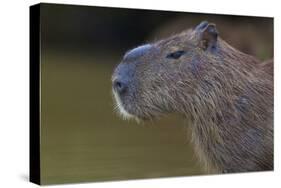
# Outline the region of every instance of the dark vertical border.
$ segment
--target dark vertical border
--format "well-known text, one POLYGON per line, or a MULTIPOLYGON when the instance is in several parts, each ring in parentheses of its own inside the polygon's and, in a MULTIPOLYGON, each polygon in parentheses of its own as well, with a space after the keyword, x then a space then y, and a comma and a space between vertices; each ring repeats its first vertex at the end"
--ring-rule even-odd
POLYGON ((40 173, 40 4, 30 6, 30 154, 30 158, 29 156, 30 164, 29 168, 30 172, 30 181, 37 184, 41 184, 40 173))

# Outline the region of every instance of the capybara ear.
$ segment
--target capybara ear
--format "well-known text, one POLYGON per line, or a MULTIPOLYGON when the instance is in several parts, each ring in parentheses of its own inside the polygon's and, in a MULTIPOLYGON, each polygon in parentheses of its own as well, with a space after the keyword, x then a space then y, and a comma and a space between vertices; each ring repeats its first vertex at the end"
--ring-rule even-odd
POLYGON ((204 30, 209 24, 208 21, 202 21, 201 23, 196 26, 195 30, 200 31, 204 30))
POLYGON ((211 50, 211 51, 216 49, 217 43, 218 32, 216 28, 216 25, 212 23, 209 23, 205 21, 202 21, 196 28, 196 29, 199 33, 200 38, 199 41, 199 46, 204 50, 211 50))

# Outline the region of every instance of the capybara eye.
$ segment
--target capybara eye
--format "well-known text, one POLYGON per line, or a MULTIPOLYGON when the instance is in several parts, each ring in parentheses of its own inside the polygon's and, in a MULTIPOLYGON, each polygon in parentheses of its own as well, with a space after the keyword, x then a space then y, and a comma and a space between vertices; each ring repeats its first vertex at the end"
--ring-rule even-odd
POLYGON ((169 53, 166 57, 166 58, 171 59, 179 59, 184 53, 185 55, 185 51, 181 50, 171 53, 169 53))

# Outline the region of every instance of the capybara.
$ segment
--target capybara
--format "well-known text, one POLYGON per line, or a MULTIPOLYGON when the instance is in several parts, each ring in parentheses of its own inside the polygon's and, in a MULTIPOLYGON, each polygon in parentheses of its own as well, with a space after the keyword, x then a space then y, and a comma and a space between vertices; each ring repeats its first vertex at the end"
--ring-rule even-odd
POLYGON ((194 146, 194 150, 203 165, 208 173, 222 173, 256 171, 273 170, 273 61, 261 62, 255 58, 234 48, 220 38, 215 24, 203 21, 196 27, 156 42, 142 45, 127 52, 124 56, 121 63, 117 66, 112 76, 114 98, 121 115, 125 118, 134 118, 138 120, 148 120, 169 113, 178 113, 188 120, 191 133, 191 140, 194 146))

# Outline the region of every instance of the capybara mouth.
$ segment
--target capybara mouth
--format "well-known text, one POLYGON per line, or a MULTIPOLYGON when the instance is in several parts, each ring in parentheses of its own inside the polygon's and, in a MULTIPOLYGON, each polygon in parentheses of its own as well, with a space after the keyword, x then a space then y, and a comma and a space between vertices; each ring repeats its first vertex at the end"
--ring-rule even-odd
POLYGON ((123 101, 121 99, 118 93, 113 89, 113 93, 115 104, 115 108, 114 108, 123 119, 129 119, 134 117, 135 116, 130 113, 128 111, 125 106, 123 101))
MULTIPOLYGON (((142 113, 143 111, 142 107, 134 106, 134 102, 130 102, 132 101, 127 99, 130 97, 122 96, 120 96, 113 88, 113 95, 115 103, 114 111, 115 110, 124 120, 132 119, 136 120, 138 122, 143 121, 150 120, 154 118, 153 115, 152 115, 148 113, 142 113)), ((134 101, 134 99, 131 100, 134 101)))

